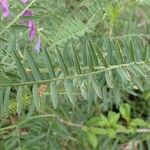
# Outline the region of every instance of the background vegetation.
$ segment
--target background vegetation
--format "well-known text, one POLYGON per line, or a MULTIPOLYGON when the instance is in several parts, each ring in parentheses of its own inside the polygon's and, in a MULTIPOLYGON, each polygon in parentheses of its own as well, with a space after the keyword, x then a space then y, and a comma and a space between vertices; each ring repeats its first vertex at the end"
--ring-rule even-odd
POLYGON ((11 16, 7 18, 1 18, 0 25, 0 150, 72 150, 91 150, 95 149, 100 150, 110 149, 117 150, 138 149, 143 150, 150 149, 150 55, 150 0, 70 0, 34 0, 25 5, 18 1, 10 0, 10 6, 11 16), (36 21, 36 37, 31 43, 28 39, 28 28, 20 22, 23 20, 32 20, 36 21), (29 8, 33 11, 33 16, 22 16, 22 12, 29 8), (40 52, 35 51, 36 38, 40 38, 41 42, 40 52))

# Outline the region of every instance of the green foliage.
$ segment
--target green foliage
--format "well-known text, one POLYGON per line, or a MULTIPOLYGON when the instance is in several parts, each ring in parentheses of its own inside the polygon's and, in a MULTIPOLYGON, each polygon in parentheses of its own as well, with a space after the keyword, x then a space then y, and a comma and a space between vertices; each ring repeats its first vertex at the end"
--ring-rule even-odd
POLYGON ((89 150, 96 149, 120 149, 124 144, 135 143, 142 149, 150 149, 150 127, 149 123, 150 117, 149 104, 150 96, 150 51, 149 18, 150 14, 149 9, 149 2, 138 0, 125 0, 121 1, 117 0, 112 1, 108 0, 58 0, 51 0, 30 1, 26 8, 18 1, 15 3, 10 0, 11 18, 0 21, 0 121, 0 149, 16 150, 41 149, 63 150, 77 149, 81 150, 85 149, 89 150), (21 19, 28 20, 35 20, 37 27, 37 33, 41 40, 41 50, 38 54, 34 51, 35 41, 29 43, 27 27, 20 25, 21 19), (22 17, 22 12, 28 8, 32 9, 34 16, 26 16, 22 17))
POLYGON ((126 104, 121 104, 120 109, 120 113, 116 113, 111 111, 108 112, 108 116, 101 115, 100 117, 96 117, 92 118, 91 119, 87 121, 87 126, 83 127, 83 131, 86 132, 87 136, 88 139, 90 143, 93 147, 97 147, 98 141, 98 140, 96 137, 96 135, 106 135, 111 138, 117 138, 118 134, 127 133, 125 134, 130 134, 130 133, 134 134, 139 132, 141 131, 137 129, 140 127, 148 127, 148 125, 143 119, 139 118, 133 119, 134 118, 129 118, 131 114, 130 109, 130 105, 126 104), (124 126, 120 120, 124 118, 125 120, 126 118, 126 123, 124 126))

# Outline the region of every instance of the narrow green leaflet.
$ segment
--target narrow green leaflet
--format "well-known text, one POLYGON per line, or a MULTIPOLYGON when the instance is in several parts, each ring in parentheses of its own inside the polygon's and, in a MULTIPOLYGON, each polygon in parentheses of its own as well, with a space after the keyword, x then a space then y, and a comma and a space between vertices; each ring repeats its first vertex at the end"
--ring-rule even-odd
POLYGON ((20 116, 22 109, 22 105, 23 101, 22 100, 23 88, 24 87, 20 86, 17 91, 16 102, 17 108, 17 112, 20 116))
POLYGON ((96 78, 97 77, 91 76, 90 75, 90 80, 96 93, 98 96, 98 97, 102 99, 102 95, 100 85, 96 78))
POLYGON ((129 53, 132 61, 136 61, 135 51, 133 47, 132 42, 130 40, 129 45, 130 50, 129 53))
POLYGON ((34 85, 33 86, 33 99, 35 106, 38 112, 39 110, 40 112, 40 99, 38 91, 38 85, 36 84, 34 85))
POLYGON ((93 62, 97 67, 98 63, 98 58, 94 49, 95 48, 93 43, 94 42, 90 40, 89 43, 90 50, 93 58, 93 62))
POLYGON ((72 87, 72 86, 69 81, 70 80, 65 79, 67 80, 64 80, 64 85, 66 93, 70 101, 74 106, 75 104, 75 98, 73 94, 72 87))
POLYGON ((11 29, 19 30, 23 30, 28 28, 28 27, 24 25, 15 24, 11 26, 11 29))
POLYGON ((94 67, 93 59, 92 56, 89 43, 87 41, 86 46, 87 58, 87 62, 90 70, 93 71, 95 70, 94 67))
POLYGON ((4 106, 3 104, 4 108, 4 110, 6 117, 9 113, 9 100, 10 92, 11 88, 9 87, 7 87, 5 92, 4 99, 4 106))
POLYGON ((73 44, 72 49, 72 53, 73 57, 74 65, 75 68, 77 73, 80 74, 81 74, 81 70, 79 60, 79 56, 78 58, 77 52, 73 44))
POLYGON ((42 80, 43 78, 42 74, 41 74, 35 61, 33 57, 29 51, 27 50, 26 50, 28 61, 33 73, 33 75, 35 80, 42 80))
POLYGON ((94 49, 96 52, 100 61, 101 61, 106 68, 109 66, 107 61, 104 56, 101 50, 97 44, 95 44, 95 48, 94 49))
POLYGON ((147 56, 149 55, 150 51, 149 53, 148 46, 146 45, 143 49, 142 57, 143 61, 145 61, 150 58, 147 56))
POLYGON ((69 74, 67 67, 67 65, 66 65, 62 55, 60 52, 58 48, 56 48, 57 52, 58 60, 61 68, 65 76, 68 76, 69 74))
POLYGON ((32 99, 30 106, 29 104, 29 106, 28 110, 29 110, 27 115, 27 119, 29 119, 33 114, 36 108, 35 103, 32 99))
POLYGON ((52 78, 55 78, 55 74, 53 65, 49 55, 48 54, 47 50, 46 49, 45 47, 44 52, 46 61, 45 62, 47 66, 49 72, 49 76, 52 78))
POLYGON ((112 71, 106 71, 105 74, 106 81, 109 87, 112 88, 113 88, 113 78, 112 71))
POLYGON ((4 89, 0 88, 0 116, 3 115, 4 112, 3 101, 4 89))
POLYGON ((18 57, 16 52, 14 51, 13 51, 15 59, 16 64, 21 78, 22 78, 23 81, 28 81, 27 75, 25 69, 22 64, 19 58, 18 57))
POLYGON ((116 59, 119 59, 119 62, 123 64, 124 62, 123 52, 120 44, 118 40, 116 40, 116 44, 117 48, 116 47, 116 52, 118 52, 118 56, 117 54, 115 55, 116 59))
POLYGON ((50 85, 50 90, 52 102, 55 109, 57 108, 58 100, 58 95, 57 91, 56 84, 55 82, 51 82, 50 85))

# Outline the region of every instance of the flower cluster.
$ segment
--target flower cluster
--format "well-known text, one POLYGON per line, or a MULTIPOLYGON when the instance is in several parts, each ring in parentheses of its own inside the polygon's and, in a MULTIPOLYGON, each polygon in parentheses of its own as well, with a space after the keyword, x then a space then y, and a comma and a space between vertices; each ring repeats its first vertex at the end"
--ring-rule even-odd
MULTIPOLYGON (((26 22, 24 21, 22 21, 22 23, 28 26, 29 34, 29 40, 31 41, 35 38, 37 33, 36 30, 36 25, 34 21, 32 20, 30 20, 26 22)), ((9 5, 8 0, 0 0, 0 6, 2 10, 2 13, 4 17, 8 17, 10 15, 9 10, 9 5)), ((38 53, 40 50, 40 44, 41 46, 40 38, 38 37, 35 48, 35 49, 38 53)), ((32 11, 28 9, 29 10, 25 10, 25 12, 21 15, 24 16, 32 16, 32 11)), ((28 3, 29 0, 19 0, 24 4, 28 3)))

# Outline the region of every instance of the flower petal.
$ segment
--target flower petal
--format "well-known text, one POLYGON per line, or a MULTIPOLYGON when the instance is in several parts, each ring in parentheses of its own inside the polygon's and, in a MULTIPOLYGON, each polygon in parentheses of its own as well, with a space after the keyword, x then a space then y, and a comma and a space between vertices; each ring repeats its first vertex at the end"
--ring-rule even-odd
POLYGON ((26 2, 27 4, 28 0, 21 0, 21 2, 25 4, 26 2))
POLYGON ((40 38, 38 38, 35 48, 36 53, 37 52, 40 52, 41 42, 40 38))
POLYGON ((28 21, 29 33, 29 39, 31 42, 34 38, 36 33, 36 26, 34 22, 35 21, 28 21))
POLYGON ((1 0, 0 2, 0 6, 2 9, 3 15, 4 17, 8 17, 9 15, 9 7, 8 0, 1 0))

